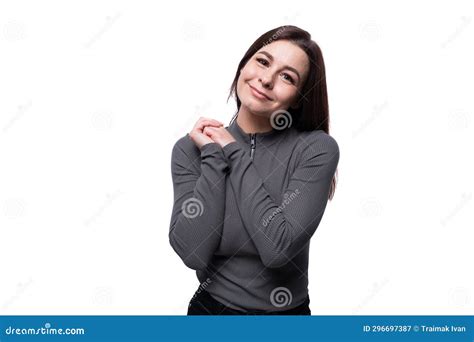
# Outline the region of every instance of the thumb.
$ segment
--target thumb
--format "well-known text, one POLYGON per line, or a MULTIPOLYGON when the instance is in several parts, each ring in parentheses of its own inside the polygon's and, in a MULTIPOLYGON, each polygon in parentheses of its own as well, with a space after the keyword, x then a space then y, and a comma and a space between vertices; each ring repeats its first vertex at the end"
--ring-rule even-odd
POLYGON ((211 136, 213 134, 213 130, 211 129, 214 128, 210 126, 206 126, 203 131, 203 133, 209 136, 211 136))

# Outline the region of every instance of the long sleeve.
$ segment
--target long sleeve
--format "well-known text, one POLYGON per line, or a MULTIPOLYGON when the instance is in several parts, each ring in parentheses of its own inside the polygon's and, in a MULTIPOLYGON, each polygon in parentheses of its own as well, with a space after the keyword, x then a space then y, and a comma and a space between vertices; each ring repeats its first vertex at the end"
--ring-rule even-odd
POLYGON ((245 224, 245 228, 251 237, 258 251, 264 265, 271 268, 282 267, 298 254, 309 241, 319 224, 327 204, 330 187, 339 159, 339 149, 336 141, 330 136, 326 134, 316 134, 312 142, 301 148, 297 166, 290 178, 282 203, 275 203, 265 188, 263 181, 248 155, 236 141, 224 146, 223 151, 230 168, 229 177, 240 213, 245 224))
MULTIPOLYGON (((202 146, 200 151, 201 155, 201 163, 197 153, 186 153, 178 140, 173 148, 171 166, 174 194, 174 202, 170 224, 169 239, 171 245, 174 250, 188 267, 197 270, 205 269, 210 261, 221 240, 225 209, 225 186, 226 176, 229 168, 220 146, 216 143, 209 143, 202 146)), ((195 150, 200 150, 194 146, 190 146, 195 150)), ((185 139, 191 139, 187 135, 185 139)))

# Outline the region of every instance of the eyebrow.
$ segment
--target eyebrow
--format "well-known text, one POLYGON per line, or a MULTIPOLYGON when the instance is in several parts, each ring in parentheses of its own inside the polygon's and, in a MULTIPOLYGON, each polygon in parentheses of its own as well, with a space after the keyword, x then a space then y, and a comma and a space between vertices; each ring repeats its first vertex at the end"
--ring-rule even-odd
MULTIPOLYGON (((287 65, 283 67, 285 68, 292 71, 297 74, 298 78, 301 79, 299 72, 294 68, 290 66, 287 65)), ((274 59, 272 55, 266 51, 263 50, 258 52, 259 53, 266 55, 269 59, 273 61, 274 59)))

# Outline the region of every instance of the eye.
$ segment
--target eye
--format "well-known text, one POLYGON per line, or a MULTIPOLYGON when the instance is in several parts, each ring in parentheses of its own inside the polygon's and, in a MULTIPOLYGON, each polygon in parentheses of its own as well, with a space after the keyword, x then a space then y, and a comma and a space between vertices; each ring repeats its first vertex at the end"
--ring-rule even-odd
MULTIPOLYGON (((256 58, 257 62, 261 64, 262 65, 266 66, 268 65, 268 61, 266 59, 262 58, 256 58)), ((286 78, 284 79, 288 81, 292 84, 295 84, 295 80, 288 74, 286 73, 281 74, 284 75, 288 78, 286 78)))
POLYGON ((268 66, 268 61, 262 58, 257 58, 256 60, 261 64, 266 66, 267 64, 268 66))
POLYGON ((294 79, 288 74, 286 73, 281 74, 288 77, 287 80, 291 82, 293 84, 295 83, 294 79))

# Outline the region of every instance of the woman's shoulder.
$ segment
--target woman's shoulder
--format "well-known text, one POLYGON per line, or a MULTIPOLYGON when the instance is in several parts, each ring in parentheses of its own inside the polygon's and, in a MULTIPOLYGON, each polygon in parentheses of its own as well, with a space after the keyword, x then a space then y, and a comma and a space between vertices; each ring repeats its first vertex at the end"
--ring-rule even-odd
POLYGON ((322 130, 313 130, 311 131, 301 131, 297 132, 299 138, 298 143, 299 147, 303 150, 310 148, 316 152, 322 152, 339 153, 339 146, 336 139, 334 137, 322 130))
POLYGON ((172 157, 175 158, 183 158, 183 157, 194 160, 196 158, 200 156, 200 150, 192 140, 188 133, 181 137, 174 143, 172 151, 172 157))

